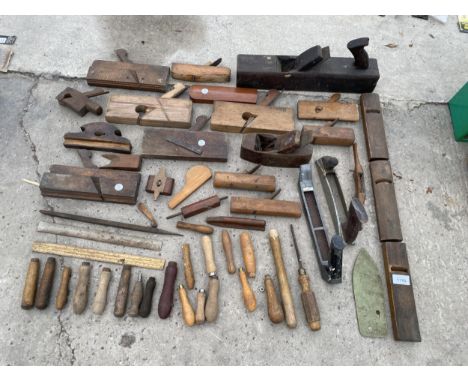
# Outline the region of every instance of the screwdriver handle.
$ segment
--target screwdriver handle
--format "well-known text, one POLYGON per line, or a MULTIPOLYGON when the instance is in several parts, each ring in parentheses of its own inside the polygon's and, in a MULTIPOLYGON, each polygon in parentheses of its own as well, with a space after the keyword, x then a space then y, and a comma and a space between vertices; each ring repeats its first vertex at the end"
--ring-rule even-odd
POLYGON ((27 272, 23 292, 22 297, 21 308, 26 310, 30 309, 34 307, 35 298, 36 296, 37 284, 39 276, 40 268, 40 262, 38 258, 32 258, 30 261, 27 272))
POLYGON ((214 259, 214 255, 212 241, 211 237, 206 235, 201 238, 203 251, 204 252, 206 271, 208 274, 212 273, 216 273, 217 270, 216 265, 214 259))
POLYGON ((78 279, 73 298, 73 312, 76 314, 82 314, 85 310, 87 305, 88 299, 88 285, 89 283, 91 266, 89 262, 83 262, 79 268, 78 279))
POLYGON ((163 286, 158 305, 158 314, 161 319, 165 319, 168 318, 171 312, 173 304, 174 288, 177 275, 178 272, 177 263, 173 261, 170 261, 167 266, 165 272, 165 276, 163 286))
POLYGON ((141 278, 137 279, 139 280, 136 280, 130 296, 130 306, 128 310, 128 316, 133 317, 137 317, 139 314, 140 305, 142 301, 143 295, 143 282, 141 278))
POLYGON ((43 309, 47 308, 54 279, 55 270, 56 264, 55 258, 49 257, 46 262, 38 287, 35 305, 36 309, 43 309))
POLYGON ((57 310, 62 310, 66 304, 68 299, 69 287, 69 283, 71 276, 71 268, 67 266, 65 266, 62 271, 61 280, 58 291, 56 297, 55 306, 57 310))
POLYGON ((315 331, 320 330, 320 316, 318 307, 315 296, 313 292, 310 287, 310 280, 308 276, 302 268, 299 274, 299 283, 301 287, 301 298, 307 322, 311 330, 315 331))
POLYGON ((222 244, 226 259, 228 273, 233 274, 237 271, 235 266, 233 254, 232 243, 229 233, 227 230, 222 230, 221 237, 222 235, 222 244))
POLYGON ((185 279, 187 284, 187 288, 191 290, 192 289, 194 288, 195 281, 192 263, 191 261, 190 248, 189 244, 186 243, 182 245, 183 260, 184 272, 185 279))
POLYGON ((284 321, 284 313, 275 289, 273 281, 270 275, 265 275, 264 284, 266 295, 268 311, 268 315, 272 323, 279 323, 284 321))
POLYGON ((98 315, 102 315, 104 311, 107 302, 107 298, 108 288, 111 277, 111 271, 109 267, 104 267, 101 272, 96 293, 95 295, 92 309, 94 314, 98 315))
POLYGON ((257 305, 255 295, 250 285, 249 285, 245 271, 241 266, 238 271, 239 272, 239 276, 242 288, 242 292, 243 296, 244 304, 248 311, 251 312, 255 310, 257 305))
POLYGON ((129 287, 131 275, 131 266, 127 265, 124 265, 121 274, 116 296, 114 308, 114 317, 124 317, 126 310, 129 287))
POLYGON ((153 296, 156 285, 156 281, 154 277, 149 277, 146 283, 142 299, 139 310, 139 316, 143 318, 145 318, 149 316, 151 312, 152 308, 153 296))
POLYGON ((210 274, 209 284, 208 289, 208 296, 205 311, 206 322, 214 322, 217 318, 219 309, 218 306, 219 281, 217 274, 210 274))
POLYGON ((205 321, 205 309, 206 297, 206 293, 204 289, 200 289, 197 294, 197 303, 195 316, 195 320, 197 324, 203 324, 205 321))
POLYGON ((243 258, 245 269, 248 277, 255 278, 256 272, 256 267, 255 254, 253 245, 251 237, 249 232, 244 231, 240 235, 240 241, 243 258))
POLYGON ((185 206, 181 208, 181 212, 184 218, 188 218, 204 212, 206 211, 220 206, 221 200, 218 196, 219 195, 215 195, 210 197, 193 203, 185 206))
POLYGON ((189 299, 188 298, 186 290, 182 284, 180 284, 178 289, 179 291, 179 297, 181 305, 182 313, 183 318, 186 325, 189 326, 193 326, 195 322, 195 314, 189 299))

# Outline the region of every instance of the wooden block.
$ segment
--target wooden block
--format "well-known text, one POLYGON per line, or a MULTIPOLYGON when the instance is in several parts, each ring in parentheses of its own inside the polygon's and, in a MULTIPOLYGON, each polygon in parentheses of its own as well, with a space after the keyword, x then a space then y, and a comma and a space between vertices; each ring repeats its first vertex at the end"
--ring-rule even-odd
POLYGON ((256 89, 216 86, 194 85, 189 88, 189 95, 194 103, 212 103, 215 101, 221 101, 243 103, 247 103, 256 104, 258 94, 256 89))
POLYGON ((142 157, 147 158, 170 159, 194 161, 215 162, 227 162, 228 156, 228 146, 224 134, 216 132, 192 131, 185 131, 181 130, 177 131, 172 130, 150 129, 145 129, 142 146, 142 157), (182 142, 204 149, 200 155, 165 140, 170 137, 175 137, 182 142), (202 140, 203 146, 198 145, 202 140))
POLYGON ((295 128, 294 124, 293 111, 291 108, 282 108, 263 106, 258 105, 244 104, 216 101, 214 104, 214 110, 211 120, 211 129, 214 130, 229 132, 240 132, 251 115, 256 116, 250 124, 244 129, 243 133, 266 133, 279 134, 291 131, 295 128))
POLYGON ((112 95, 109 100, 105 118, 109 122, 121 124, 130 124, 146 126, 176 127, 183 128, 188 128, 191 126, 192 104, 191 100, 172 98, 163 99, 154 97, 130 95, 112 95))
POLYGON ((215 83, 230 82, 231 69, 224 67, 205 65, 197 65, 187 64, 173 63, 171 69, 172 77, 175 79, 194 82, 217 82, 215 83))
POLYGON ((185 183, 182 189, 169 201, 168 206, 171 210, 182 202, 211 178, 212 175, 211 170, 206 166, 198 165, 190 168, 187 172, 185 176, 185 183))
POLYGON ((104 154, 101 156, 111 161, 108 164, 100 167, 102 169, 110 169, 132 171, 139 171, 141 167, 141 155, 121 154, 114 153, 112 154, 104 154))
POLYGON ((359 121, 358 104, 353 104, 338 102, 321 101, 299 100, 297 106, 297 113, 298 119, 325 120, 336 120, 354 122, 359 121))
POLYGON ((257 191, 274 192, 276 189, 276 180, 275 176, 265 175, 260 175, 240 173, 222 172, 216 172, 214 177, 213 184, 214 188, 227 188, 257 191))
POLYGON ((95 60, 92 64, 88 71, 87 78, 88 85, 98 86, 122 88, 138 90, 145 90, 161 92, 165 92, 169 75, 169 67, 165 66, 138 64, 127 62, 109 61, 95 60))
POLYGON ((300 204, 293 201, 289 201, 270 199, 266 199, 242 197, 238 197, 232 196, 230 200, 230 213, 263 215, 270 216, 278 216, 299 218, 302 213, 300 204))
MULTIPOLYGON (((174 184, 174 178, 166 177, 162 191, 160 191, 159 195, 163 195, 165 196, 172 195, 174 184)), ((146 188, 145 186, 145 191, 149 193, 154 193, 154 180, 155 176, 153 175, 149 175, 147 181, 146 188)))

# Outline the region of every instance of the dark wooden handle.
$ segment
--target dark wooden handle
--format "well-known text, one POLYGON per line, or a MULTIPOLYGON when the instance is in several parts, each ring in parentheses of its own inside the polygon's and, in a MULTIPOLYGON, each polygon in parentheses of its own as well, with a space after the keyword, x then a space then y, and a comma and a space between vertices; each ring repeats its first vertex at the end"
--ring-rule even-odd
POLYGON ((116 296, 114 308, 114 316, 118 317, 122 317, 125 315, 127 303, 127 300, 131 275, 131 266, 125 265, 124 264, 121 274, 116 296))
POLYGON ((190 248, 189 244, 185 243, 182 247, 183 256, 184 274, 188 289, 193 289, 194 287, 195 281, 192 263, 191 261, 190 248))
POLYGON ((180 229, 184 229, 203 234, 212 234, 214 230, 212 229, 214 228, 205 225, 197 224, 193 224, 182 221, 178 221, 176 225, 176 227, 180 229))
POLYGON ((71 268, 66 266, 65 266, 62 271, 61 280, 58 291, 56 296, 55 305, 56 309, 58 310, 62 310, 65 306, 67 302, 68 298, 69 288, 69 283, 71 276, 71 268))
POLYGON ((49 303, 50 295, 53 284, 55 272, 56 265, 56 261, 54 257, 49 257, 46 262, 38 287, 35 305, 37 309, 46 309, 49 303))
POLYGON ((204 253, 206 272, 209 274, 214 273, 218 270, 217 269, 214 257, 213 245, 212 240, 210 236, 203 236, 201 240, 203 252, 204 253))
POLYGON ((294 201, 277 200, 245 197, 236 197, 232 196, 230 200, 230 213, 263 215, 270 216, 278 216, 299 218, 302 213, 301 205, 294 201))
POLYGON ((299 275, 299 283, 301 286, 302 291, 301 294, 301 298, 307 322, 311 330, 315 331, 320 330, 320 316, 318 307, 315 296, 313 292, 310 288, 310 281, 308 276, 304 273, 299 275))
POLYGON ((143 282, 141 278, 139 278, 135 283, 130 296, 130 306, 127 313, 129 317, 137 317, 139 314, 140 305, 142 301, 143 295, 143 282))
POLYGON ((214 322, 217 318, 219 310, 218 304, 219 282, 219 278, 215 275, 211 275, 209 281, 208 296, 205 308, 205 316, 207 322, 214 322))
POLYGON ((240 235, 240 242, 243 259, 246 272, 249 278, 255 278, 256 274, 256 266, 255 253, 251 237, 249 232, 242 232, 240 235))
POLYGON ((86 308, 88 300, 88 289, 90 274, 91 267, 89 262, 83 262, 79 268, 78 279, 73 298, 73 310, 75 314, 82 314, 86 308))
POLYGON ((241 218, 226 216, 219 216, 217 217, 210 217, 206 218, 206 223, 213 225, 227 228, 244 229, 258 230, 263 231, 265 230, 266 221, 264 220, 245 218, 241 218))
POLYGON ((181 305, 183 319, 187 326, 193 326, 195 323, 195 314, 189 299, 188 298, 186 290, 183 285, 179 284, 179 297, 181 305))
POLYGON ((203 324, 205 321, 205 312, 206 294, 204 289, 200 289, 197 294, 197 304, 195 316, 195 322, 198 324, 203 324))
POLYGON ((284 321, 284 314, 283 309, 280 303, 276 293, 273 281, 269 275, 266 275, 264 279, 264 283, 266 295, 268 312, 268 315, 272 323, 279 323, 284 321))
POLYGON ((152 308, 153 296, 156 285, 156 281, 154 277, 151 277, 147 280, 142 300, 140 306, 139 313, 140 317, 146 318, 150 315, 152 308))
POLYGON ((26 310, 31 309, 34 305, 40 268, 40 262, 38 258, 32 258, 30 261, 27 272, 23 292, 22 297, 21 308, 26 310))
POLYGON ((234 274, 236 270, 233 254, 232 243, 229 233, 227 230, 222 230, 221 237, 222 235, 222 241, 223 249, 225 254, 227 266, 227 270, 229 274, 234 274))
POLYGON ((214 196, 204 199, 181 208, 181 211, 184 218, 188 218, 214 208, 219 207, 221 202, 220 198, 216 194, 214 196))
POLYGON ((176 262, 171 261, 168 264, 165 271, 165 276, 162 290, 159 301, 158 308, 158 314, 161 319, 166 319, 170 314, 173 306, 174 288, 178 270, 176 262))
POLYGON ((331 126, 304 126, 304 132, 308 131, 312 131, 313 137, 313 144, 322 145, 349 146, 353 144, 355 140, 354 130, 351 128, 342 128, 331 126))

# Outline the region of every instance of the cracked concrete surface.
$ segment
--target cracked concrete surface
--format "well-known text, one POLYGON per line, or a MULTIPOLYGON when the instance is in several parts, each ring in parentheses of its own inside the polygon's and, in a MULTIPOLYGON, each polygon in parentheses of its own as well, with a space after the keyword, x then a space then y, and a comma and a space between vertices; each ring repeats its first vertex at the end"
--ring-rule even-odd
MULTIPOLYGON (((0 165, 2 175, 0 237, 3 270, 0 277, 1 329, 0 363, 15 365, 163 365, 224 364, 274 365, 278 364, 349 365, 391 364, 414 365, 467 364, 467 271, 467 195, 468 145, 454 142, 447 102, 468 78, 468 68, 461 64, 467 36, 458 32, 452 17, 446 25, 405 17, 179 17, 0 17, 0 33, 18 35, 10 73, 0 75, 0 133, 3 144, 0 165), (313 44, 330 45, 333 55, 346 55, 346 41, 366 34, 370 37, 369 55, 378 59, 381 75, 377 90, 383 102, 386 130, 404 238, 407 246, 423 343, 395 343, 390 330, 385 339, 365 339, 358 334, 351 284, 352 266, 360 247, 366 247, 384 275, 361 125, 354 126, 366 177, 369 221, 356 243, 345 250, 343 284, 330 286, 321 281, 304 219, 297 221, 297 235, 321 310, 323 329, 315 334, 307 330, 301 308, 292 243, 286 232, 281 238, 299 323, 295 331, 269 323, 263 294, 259 291, 265 273, 275 274, 266 232, 252 234, 257 251, 258 277, 251 283, 257 295, 258 309, 248 315, 242 304, 237 276, 227 275, 217 229, 213 236, 221 284, 221 313, 215 324, 189 328, 183 324, 177 296, 170 319, 160 321, 155 310, 163 280, 163 272, 142 271, 145 278, 154 275, 157 281, 152 315, 148 319, 116 318, 111 314, 121 267, 111 266, 113 274, 106 311, 102 317, 94 316, 89 307, 83 315, 73 315, 70 304, 60 313, 52 305, 44 311, 20 309, 20 299, 33 239, 122 252, 120 247, 35 232, 41 218, 38 209, 49 208, 144 224, 145 220, 133 206, 117 205, 41 197, 37 188, 22 182, 22 178, 38 181, 51 164, 81 165, 75 152, 62 147, 63 134, 84 124, 105 118, 88 115, 82 118, 59 106, 54 97, 67 86, 88 89, 83 77, 93 59, 113 59, 113 49, 125 47, 135 62, 169 64, 174 61, 203 62, 220 56, 235 71, 236 53, 298 53, 313 44), (391 50, 383 45, 393 42, 399 46, 391 50)), ((180 244, 191 243, 197 288, 207 287, 199 236, 190 233, 181 238, 163 237, 162 258, 180 261, 180 244)), ((337 170, 347 198, 353 193, 351 151, 336 147, 315 147, 314 160, 325 154, 337 156, 341 162, 337 170)), ((282 190, 281 199, 297 199, 297 170, 265 168, 260 173, 277 175, 282 190)), ((185 162, 145 160, 141 173, 148 175, 164 165, 176 179, 176 190, 189 164, 185 162)), ((228 164, 213 164, 213 170, 240 171, 252 165, 238 158, 239 136, 229 135, 231 146, 228 164)), ((323 93, 285 93, 275 105, 294 106, 298 99, 324 97, 323 93)), ((119 125, 138 153, 141 147, 142 127, 119 125)), ((165 199, 154 206, 162 228, 173 229, 175 222, 165 222, 168 211, 165 199)), ((72 266, 72 291, 77 282, 78 260, 58 259, 58 271, 64 264, 72 266)), ((90 294, 91 302, 103 264, 93 263, 90 294)), ((271 218, 267 227, 285 231, 291 220, 271 218)), ((205 184, 188 202, 213 194, 212 187, 205 184)), ((236 262, 240 265, 239 232, 232 230, 236 262)), ((194 116, 210 111, 210 105, 195 105, 194 116)), ((125 248, 125 252, 155 256, 151 252, 125 248)), ((225 202, 215 214, 228 214, 229 208, 225 202)), ((151 203, 150 197, 141 189, 139 198, 151 203)), ((358 100, 357 95, 343 95, 346 100, 358 100)), ((57 273, 52 295, 56 294, 59 278, 57 273)), ((191 219, 201 223, 207 213, 191 219)), ((108 95, 96 99, 105 105, 108 95)), ((112 94, 128 92, 112 88, 112 94)), ((180 267, 178 281, 184 279, 180 267)))

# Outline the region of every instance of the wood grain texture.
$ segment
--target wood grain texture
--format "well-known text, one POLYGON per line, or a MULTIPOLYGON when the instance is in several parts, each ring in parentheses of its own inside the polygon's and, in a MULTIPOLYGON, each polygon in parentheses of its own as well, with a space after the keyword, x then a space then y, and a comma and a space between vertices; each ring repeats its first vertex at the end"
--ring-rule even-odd
POLYGON ((186 87, 186 86, 182 83, 179 82, 174 84, 173 89, 172 89, 165 93, 159 98, 161 98, 165 99, 166 98, 174 98, 181 94, 185 91, 186 87))
POLYGON ((193 289, 195 284, 195 280, 192 263, 191 259, 190 248, 189 244, 186 243, 182 245, 183 261, 184 271, 184 275, 188 290, 189 289, 193 289))
POLYGON ((48 307, 51 292, 54 280, 55 271, 56 265, 56 260, 52 257, 48 257, 38 286, 35 302, 35 307, 38 309, 44 309, 48 307))
POLYGON ((229 102, 214 101, 214 110, 211 120, 211 129, 213 130, 237 133, 241 131, 248 119, 246 112, 256 116, 249 126, 244 129, 242 133, 266 133, 279 134, 295 130, 293 111, 291 108, 283 108, 246 104, 233 103, 229 102))
POLYGON ((139 314, 140 305, 142 301, 143 295, 143 282, 140 276, 139 279, 135 281, 132 291, 130 295, 130 305, 127 312, 128 316, 133 317, 137 317, 139 314))
POLYGON ((40 267, 40 262, 38 258, 32 258, 29 263, 24 285, 22 297, 21 308, 27 310, 33 308, 34 306, 38 281, 39 277, 40 267))
POLYGON ((197 294, 197 303, 195 315, 195 322, 198 324, 203 324, 205 321, 205 312, 206 294, 204 289, 200 289, 197 294))
POLYGON ((106 121, 119 124, 168 127, 187 128, 191 127, 192 103, 190 100, 182 99, 164 99, 146 96, 128 95, 112 95, 109 100, 105 116, 106 121))
POLYGON ((274 192, 276 189, 276 177, 269 175, 260 175, 240 173, 224 172, 215 172, 213 183, 214 188, 227 188, 257 191, 274 192))
POLYGON ((101 272, 99 279, 97 288, 93 303, 92 309, 94 314, 98 315, 102 315, 105 309, 107 302, 108 287, 110 282, 111 276, 111 272, 110 268, 104 267, 101 272))
POLYGON ((109 169, 131 171, 139 171, 141 168, 141 155, 124 154, 112 153, 102 154, 102 157, 111 161, 105 165, 100 167, 100 169, 109 169))
POLYGON ((251 312, 255 310, 257 306, 256 298, 254 293, 247 279, 246 274, 243 268, 242 267, 238 269, 239 275, 239 277, 241 284, 243 298, 244 304, 246 308, 249 312, 251 312))
POLYGON ((179 298, 181 305, 183 319, 186 325, 189 326, 193 326, 195 323, 195 314, 193 308, 187 295, 187 293, 183 285, 181 284, 180 284, 178 289, 179 293, 179 298))
POLYGON ((127 300, 129 291, 131 274, 131 266, 125 264, 122 268, 121 274, 115 300, 114 311, 114 317, 122 317, 125 315, 127 304, 127 300))
POLYGON ((88 295, 89 285, 91 266, 89 262, 83 262, 79 268, 77 285, 76 285, 73 297, 73 312, 76 314, 82 314, 85 310, 87 306, 88 300, 88 295))
POLYGON ((300 272, 298 280, 301 287, 301 299, 304 311, 309 328, 313 331, 320 330, 321 327, 319 311, 314 292, 310 289, 310 280, 307 274, 303 271, 304 272, 300 272))
POLYGON ((221 235, 221 239, 226 261, 227 270, 229 274, 233 274, 237 271, 235 266, 231 238, 229 232, 226 230, 222 230, 221 235))
POLYGON ((249 278, 255 278, 256 274, 256 265, 255 252, 250 233, 248 232, 242 232, 240 235, 240 243, 242 255, 246 273, 249 278))
POLYGON ((178 221, 175 226, 179 229, 184 229, 203 234, 212 234, 214 230, 213 229, 212 227, 206 225, 189 223, 182 221, 178 221))
POLYGON ((227 228, 242 229, 258 230, 263 231, 265 230, 266 222, 265 220, 246 218, 235 217, 229 216, 217 216, 215 217, 207 217, 206 220, 207 223, 213 225, 227 228))
POLYGON ((210 274, 209 278, 208 291, 208 296, 205 308, 205 317, 207 322, 213 322, 217 319, 219 311, 219 303, 218 298, 220 285, 218 277, 216 274, 210 274))
POLYGON ((284 313, 275 289, 274 284, 272 279, 269 275, 265 275, 264 282, 264 286, 266 295, 268 314, 270 321, 276 324, 284 321, 284 313))
POLYGON ((217 269, 214 256, 213 245, 211 237, 206 235, 201 238, 201 242, 205 260, 205 267, 206 271, 208 274, 212 273, 216 273, 217 269))
POLYGON ((169 201, 168 206, 169 208, 173 209, 182 202, 211 178, 212 174, 210 169, 206 166, 199 165, 190 168, 187 172, 185 176, 185 183, 182 189, 169 201))
POLYGON ((306 125, 302 128, 304 132, 313 132, 313 141, 310 143, 317 145, 351 146, 355 141, 355 137, 354 130, 350 128, 343 128, 332 126, 318 126, 306 125))
POLYGON ((321 101, 301 100, 297 104, 297 115, 298 119, 323 120, 335 120, 353 122, 359 121, 359 116, 358 105, 353 103, 321 101))
POLYGON ((67 266, 64 266, 62 270, 61 279, 59 286, 59 288, 56 295, 55 306, 57 310, 62 310, 65 306, 68 300, 69 288, 69 283, 71 276, 71 268, 67 266))
POLYGON ((215 101, 219 101, 243 103, 249 103, 254 104, 257 102, 258 94, 256 89, 242 88, 219 86, 194 85, 189 88, 189 95, 194 103, 212 103, 215 101))
POLYGON ((163 286, 160 297, 158 305, 158 314, 161 319, 165 319, 168 318, 172 310, 175 283, 177 276, 178 270, 177 263, 171 260, 166 268, 163 286))
POLYGON ((204 82, 221 83, 230 81, 231 71, 229 68, 225 67, 205 65, 198 65, 177 63, 173 63, 171 67, 171 76, 175 79, 193 82, 204 82))
POLYGON ((302 209, 299 203, 293 201, 289 201, 270 199, 266 199, 243 197, 238 197, 232 196, 230 199, 230 213, 246 214, 250 214, 272 216, 290 217, 299 218, 302 214, 302 209))

